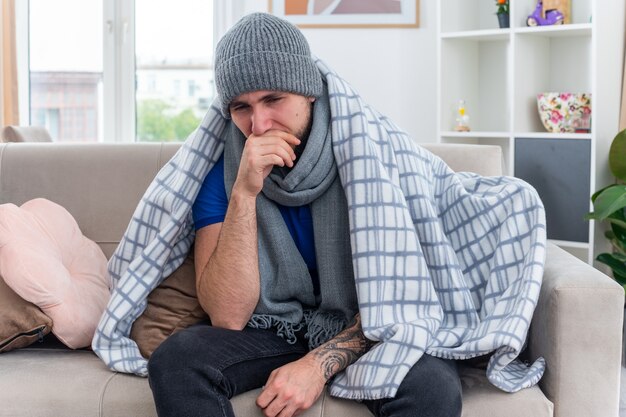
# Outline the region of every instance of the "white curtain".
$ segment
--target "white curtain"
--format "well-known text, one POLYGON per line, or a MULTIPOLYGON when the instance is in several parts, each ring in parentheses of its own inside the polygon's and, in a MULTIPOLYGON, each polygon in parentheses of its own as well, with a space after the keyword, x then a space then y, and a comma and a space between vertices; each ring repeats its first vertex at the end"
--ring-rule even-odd
POLYGON ((1 3, 0 12, 0 95, 2 99, 0 102, 0 126, 9 125, 19 125, 18 94, 16 53, 15 20, 15 0, 0 0, 1 3))

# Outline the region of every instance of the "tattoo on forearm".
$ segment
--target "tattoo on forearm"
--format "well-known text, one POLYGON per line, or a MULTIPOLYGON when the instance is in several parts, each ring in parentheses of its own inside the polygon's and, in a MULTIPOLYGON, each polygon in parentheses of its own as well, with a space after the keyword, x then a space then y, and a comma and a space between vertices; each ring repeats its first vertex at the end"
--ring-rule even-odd
POLYGON ((364 336, 361 326, 360 316, 357 314, 353 323, 335 337, 313 351, 316 358, 320 361, 325 379, 328 380, 354 362, 361 356, 371 349, 375 343, 364 336))

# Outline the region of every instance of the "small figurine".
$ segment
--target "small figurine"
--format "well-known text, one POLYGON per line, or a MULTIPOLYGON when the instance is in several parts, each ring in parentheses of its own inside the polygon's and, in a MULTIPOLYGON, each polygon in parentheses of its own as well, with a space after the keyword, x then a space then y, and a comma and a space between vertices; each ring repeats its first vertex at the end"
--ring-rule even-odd
POLYGON ((528 16, 526 21, 527 25, 532 27, 537 26, 551 25, 564 24, 564 15, 560 11, 556 9, 544 10, 543 4, 543 0, 537 0, 537 3, 534 12, 528 16))
POLYGON ((456 131, 462 132, 466 132, 470 131, 469 123, 470 117, 466 112, 465 101, 460 99, 457 108, 457 116, 455 120, 456 122, 454 129, 456 131))

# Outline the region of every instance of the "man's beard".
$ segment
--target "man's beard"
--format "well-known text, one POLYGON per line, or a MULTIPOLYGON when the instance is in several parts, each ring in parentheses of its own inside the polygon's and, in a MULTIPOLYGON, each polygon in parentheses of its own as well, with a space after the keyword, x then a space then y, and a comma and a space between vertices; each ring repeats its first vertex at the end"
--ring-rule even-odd
POLYGON ((294 135, 300 139, 300 144, 295 147, 294 151, 296 155, 296 159, 294 162, 294 168, 296 163, 297 163, 303 153, 311 133, 314 115, 314 107, 316 103, 315 101, 309 103, 308 110, 308 118, 307 122, 301 131, 294 135))
POLYGON ((312 116, 312 112, 311 110, 309 119, 307 125, 299 132, 295 136, 300 139, 300 144, 295 147, 294 151, 296 155, 296 159, 294 162, 294 166, 300 158, 303 153, 311 131, 313 118, 312 116))
POLYGON ((278 166, 274 166, 272 171, 279 174, 283 178, 289 173, 291 169, 295 167, 297 163, 300 159, 303 153, 310 134, 311 133, 313 118, 313 109, 314 103, 311 103, 308 111, 309 115, 308 120, 306 124, 299 132, 295 132, 294 136, 300 139, 300 144, 294 148, 294 152, 296 156, 293 167, 283 166, 285 167, 278 166))

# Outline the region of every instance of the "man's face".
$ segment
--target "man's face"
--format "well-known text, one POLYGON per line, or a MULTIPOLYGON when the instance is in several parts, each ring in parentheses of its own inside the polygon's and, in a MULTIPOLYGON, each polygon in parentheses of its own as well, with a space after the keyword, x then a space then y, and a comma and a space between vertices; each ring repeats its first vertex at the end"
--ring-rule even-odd
POLYGON ((243 94, 236 97, 230 104, 230 112, 232 120, 235 124, 247 138, 252 134, 259 136, 270 130, 280 130, 290 133, 304 141, 310 125, 311 117, 311 107, 314 99, 290 93, 275 91, 262 90, 243 94))

